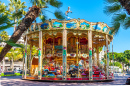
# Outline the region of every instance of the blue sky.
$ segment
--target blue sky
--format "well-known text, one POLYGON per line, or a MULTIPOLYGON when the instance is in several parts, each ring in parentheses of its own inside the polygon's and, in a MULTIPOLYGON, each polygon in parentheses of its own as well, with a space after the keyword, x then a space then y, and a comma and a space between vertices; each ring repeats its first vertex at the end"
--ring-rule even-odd
MULTIPOLYGON (((73 12, 68 14, 69 16, 69 17, 73 18, 77 18, 84 19, 91 22, 102 22, 107 23, 110 27, 111 25, 111 20, 112 16, 108 15, 110 16, 107 15, 103 12, 104 8, 106 5, 104 1, 105 0, 61 0, 59 1, 63 2, 63 6, 59 9, 63 12, 67 11, 69 5, 71 8, 69 9, 73 12)), ((130 50, 130 45, 129 47, 130 41, 130 29, 126 30, 125 30, 122 28, 121 27, 117 35, 114 36, 113 45, 114 43, 114 52, 123 52, 125 50, 130 50)), ((53 19, 56 17, 53 14, 46 11, 45 14, 47 15, 48 19, 50 18, 53 19)), ((29 1, 30 0, 21 0, 22 2, 25 1, 27 6, 32 6, 29 1)), ((49 6, 50 7, 46 9, 53 12, 57 9, 56 8, 49 6)), ((10 36, 13 32, 13 28, 11 28, 7 30, 10 36)), ((6 4, 8 4, 9 1, 7 0, 0 0, 6 4)), ((25 10, 28 11, 28 9, 25 10)))

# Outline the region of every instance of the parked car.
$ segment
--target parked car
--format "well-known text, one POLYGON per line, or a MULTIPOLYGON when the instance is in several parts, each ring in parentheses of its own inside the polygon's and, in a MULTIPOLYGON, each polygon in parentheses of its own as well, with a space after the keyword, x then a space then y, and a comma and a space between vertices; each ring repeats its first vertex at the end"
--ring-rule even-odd
POLYGON ((128 77, 126 81, 126 85, 130 85, 130 77, 128 77))
POLYGON ((22 70, 14 70, 15 73, 19 73, 22 74, 22 70))
POLYGON ((118 73, 114 73, 114 76, 122 76, 126 74, 119 72, 118 73))
POLYGON ((0 74, 1 76, 1 72, 2 72, 0 67, 0 74))

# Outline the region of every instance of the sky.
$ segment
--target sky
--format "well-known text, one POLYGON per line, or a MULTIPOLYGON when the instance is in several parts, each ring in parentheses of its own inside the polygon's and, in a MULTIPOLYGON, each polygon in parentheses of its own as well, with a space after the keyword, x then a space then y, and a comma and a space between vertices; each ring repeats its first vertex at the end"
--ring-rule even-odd
MULTIPOLYGON (((111 27, 111 23, 112 15, 107 15, 103 12, 104 8, 106 5, 105 1, 103 0, 60 0, 62 3, 63 1, 63 3, 62 7, 58 9, 51 6, 48 6, 50 7, 45 10, 48 10, 52 12, 56 11, 54 10, 58 10, 60 9, 64 14, 66 10, 67 12, 68 6, 70 6, 70 10, 73 12, 68 14, 68 15, 70 18, 74 18, 78 19, 76 18, 84 19, 90 22, 103 22, 107 24, 111 27)), ((113 51, 116 52, 121 53, 119 52, 124 52, 126 50, 130 50, 130 29, 126 30, 125 30, 121 27, 118 33, 119 34, 114 35, 113 46, 113 51)), ((48 19, 51 18, 51 19, 55 19, 56 17, 51 13, 47 11, 45 11, 45 15, 46 14, 48 19)), ((28 11, 28 7, 30 7, 32 6, 30 2, 30 0, 21 0, 22 2, 25 1, 27 6, 27 9, 26 7, 25 11, 28 11)), ((13 28, 10 28, 6 30, 9 34, 10 36, 13 32, 13 28)), ((0 0, 3 2, 7 5, 9 2, 9 0, 0 0)), ((112 49, 112 47, 110 47, 110 52, 112 49)), ((38 20, 37 18, 38 22, 40 22, 39 19, 38 20)))

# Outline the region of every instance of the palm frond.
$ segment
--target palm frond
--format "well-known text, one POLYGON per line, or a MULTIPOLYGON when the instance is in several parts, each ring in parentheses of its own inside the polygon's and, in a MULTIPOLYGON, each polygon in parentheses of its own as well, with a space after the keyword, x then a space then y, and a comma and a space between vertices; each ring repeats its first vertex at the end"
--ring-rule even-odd
POLYGON ((65 17, 63 13, 61 11, 57 10, 56 10, 54 14, 55 14, 56 18, 60 19, 61 20, 65 19, 65 17))
POLYGON ((22 16, 22 11, 18 11, 17 13, 13 13, 12 16, 14 18, 21 16, 22 16))
POLYGON ((45 20, 47 20, 47 16, 43 15, 41 15, 39 16, 43 23, 45 23, 45 20))
POLYGON ((119 11, 123 8, 122 7, 120 4, 116 3, 114 4, 109 5, 111 6, 106 6, 104 12, 104 13, 109 14, 111 14, 119 11))
MULTIPOLYGON (((10 45, 15 47, 21 47, 21 48, 24 48, 24 46, 20 44, 16 44, 16 43, 14 43, 12 40, 8 40, 8 41, 3 41, 4 42, 10 45)), ((2 40, 1 40, 2 41, 2 40)))
POLYGON ((16 23, 13 23, 9 24, 0 26, 0 31, 3 30, 7 29, 11 27, 14 27, 12 26, 16 23))
POLYGON ((112 19, 114 23, 114 21, 117 22, 124 22, 124 21, 126 18, 126 14, 124 13, 120 13, 122 14, 116 14, 115 17, 114 15, 112 19))
POLYGON ((117 0, 105 0, 105 2, 110 3, 114 3, 119 1, 117 0))
POLYGON ((117 34, 119 30, 120 26, 120 23, 118 22, 113 22, 112 24, 112 28, 111 29, 112 33, 113 33, 117 34))
POLYGON ((6 12, 5 11, 7 6, 3 3, 0 2, 0 13, 6 12))
POLYGON ((126 29, 130 28, 130 17, 127 17, 125 21, 123 27, 124 25, 124 29, 126 29))
POLYGON ((62 6, 62 2, 55 0, 50 0, 49 4, 50 2, 50 6, 51 5, 58 8, 62 6))
POLYGON ((0 24, 1 25, 5 23, 9 22, 8 15, 0 15, 0 21, 1 19, 0 24))

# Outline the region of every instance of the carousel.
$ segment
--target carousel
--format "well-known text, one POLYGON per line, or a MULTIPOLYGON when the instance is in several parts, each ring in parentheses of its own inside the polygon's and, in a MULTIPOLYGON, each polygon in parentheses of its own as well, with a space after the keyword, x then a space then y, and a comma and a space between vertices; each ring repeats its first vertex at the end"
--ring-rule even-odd
POLYGON ((33 23, 29 29, 28 27, 28 29, 24 35, 25 45, 25 54, 23 60, 24 71, 22 77, 23 79, 38 80, 60 81, 87 81, 92 80, 90 81, 99 80, 111 80, 113 79, 113 75, 112 70, 109 69, 109 54, 108 56, 109 50, 109 46, 113 39, 113 36, 111 32, 110 27, 106 24, 102 22, 96 22, 98 23, 90 22, 89 22, 83 19, 79 19, 63 20, 62 21, 54 19, 50 20, 50 19, 43 23, 33 23), (37 49, 37 53, 38 54, 32 55, 34 45, 37 49), (101 48, 104 48, 103 55, 99 54, 101 53, 101 48), (105 62, 102 62, 101 58, 105 58, 105 62), (27 46, 30 46, 28 50, 27 46), (26 51, 29 50, 29 53, 26 51))

